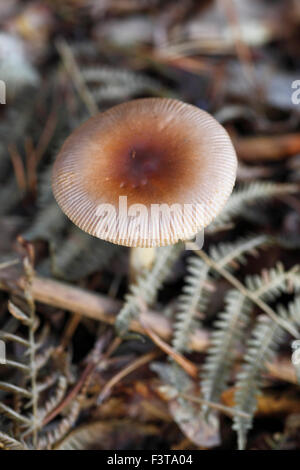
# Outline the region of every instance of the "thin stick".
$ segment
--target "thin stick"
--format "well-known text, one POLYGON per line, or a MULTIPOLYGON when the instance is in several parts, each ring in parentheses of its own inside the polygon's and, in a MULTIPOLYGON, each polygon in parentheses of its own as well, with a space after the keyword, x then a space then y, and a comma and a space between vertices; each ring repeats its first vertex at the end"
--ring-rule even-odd
POLYGON ((195 379, 198 377, 198 367, 186 358, 174 350, 170 345, 165 342, 155 333, 151 329, 147 324, 144 316, 146 312, 144 310, 143 315, 140 316, 140 320, 141 324, 145 330, 146 333, 159 348, 169 356, 178 364, 183 368, 188 375, 195 379))
POLYGON ((15 144, 11 144, 9 145, 8 146, 8 151, 10 155, 14 171, 16 177, 17 183, 21 191, 26 191, 27 186, 26 175, 24 166, 20 153, 19 153, 15 144))
POLYGON ((252 417, 248 414, 242 411, 217 403, 211 402, 201 398, 192 396, 185 393, 178 392, 177 394, 183 398, 193 402, 208 406, 211 408, 215 409, 231 416, 235 415, 240 416, 244 418, 250 418, 252 417))
POLYGON ((156 358, 160 355, 160 351, 155 350, 140 357, 134 361, 118 373, 107 382, 103 388, 98 398, 98 403, 100 403, 105 399, 112 388, 125 377, 138 368, 146 364, 156 358))
POLYGON ((61 57, 66 69, 74 84, 82 100, 85 104, 91 115, 94 115, 98 113, 98 107, 83 78, 79 68, 74 57, 72 50, 69 46, 65 40, 61 39, 56 42, 56 47, 61 57))
POLYGON ((81 315, 77 313, 74 313, 70 318, 66 326, 62 336, 61 345, 62 349, 65 349, 71 340, 78 326, 81 321, 81 315))

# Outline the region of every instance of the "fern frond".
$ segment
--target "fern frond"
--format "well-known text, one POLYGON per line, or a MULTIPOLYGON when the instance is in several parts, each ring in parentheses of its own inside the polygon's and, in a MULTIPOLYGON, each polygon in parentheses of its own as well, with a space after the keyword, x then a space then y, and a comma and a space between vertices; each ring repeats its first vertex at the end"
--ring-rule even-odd
POLYGON ((119 314, 116 321, 116 328, 120 335, 124 335, 128 330, 130 322, 133 318, 137 317, 140 310, 140 305, 141 301, 146 305, 150 305, 154 303, 158 291, 170 271, 171 267, 178 257, 182 248, 181 244, 162 247, 156 249, 156 258, 153 266, 151 270, 143 276, 140 276, 137 283, 130 286, 130 291, 126 296, 126 301, 119 314))
POLYGON ((298 191, 297 185, 268 182, 253 182, 253 183, 246 185, 235 191, 233 193, 221 213, 209 226, 206 230, 209 233, 216 231, 221 227, 230 222, 235 217, 242 215, 247 209, 247 205, 251 203, 255 203, 262 200, 265 200, 272 197, 284 194, 298 191))
POLYGON ((291 290, 291 286, 296 291, 300 289, 300 276, 297 266, 286 272, 282 263, 278 263, 275 267, 268 270, 264 270, 261 275, 253 275, 245 277, 245 284, 250 291, 254 293, 256 297, 266 301, 271 302, 283 293, 291 290))
MULTIPOLYGON (((174 333, 173 346, 175 350, 182 352, 187 351, 187 346, 189 342, 189 338, 195 326, 196 322, 195 318, 197 311, 203 312, 206 308, 209 296, 209 292, 204 288, 210 272, 210 268, 201 260, 194 257, 190 257, 187 263, 188 274, 185 280, 185 285, 183 289, 183 293, 179 299, 179 306, 174 329, 174 333)), ((239 239, 233 242, 220 244, 211 248, 210 253, 212 258, 217 264, 221 268, 230 266, 235 269, 238 263, 245 262, 245 258, 246 254, 257 254, 257 248, 262 246, 269 242, 268 236, 260 235, 255 237, 251 236, 239 239)))
POLYGON ((11 342, 17 343, 28 348, 29 344, 28 340, 27 340, 22 337, 18 335, 6 332, 7 331, 0 330, 0 339, 1 339, 6 342, 10 341, 11 342))
MULTIPOLYGON (((252 303, 251 299, 246 295, 238 290, 231 290, 227 295, 225 312, 221 313, 214 324, 214 330, 212 334, 212 342, 204 366, 202 376, 202 390, 205 398, 209 401, 216 401, 219 397, 225 388, 234 359, 233 352, 238 344, 241 340, 249 319, 252 303)), ((295 268, 286 272, 280 263, 277 267, 264 272, 261 276, 257 275, 247 277, 246 282, 247 288, 254 294, 256 299, 272 301, 283 292, 289 290, 292 281, 295 291, 299 285, 299 275, 295 268)), ((284 315, 280 315, 282 319, 284 315)))
POLYGON ((170 364, 166 363, 159 362, 155 362, 150 365, 150 369, 158 375, 162 382, 175 388, 179 392, 186 392, 194 386, 192 380, 184 370, 176 363, 172 361, 170 364))
POLYGON ((0 382, 0 390, 4 390, 4 391, 17 394, 28 398, 31 397, 31 393, 28 390, 21 387, 17 386, 13 384, 8 383, 1 381, 0 382))
POLYGON ((43 405, 43 406, 38 409, 38 414, 41 425, 45 416, 46 416, 54 410, 61 401, 63 398, 67 389, 67 381, 65 377, 64 376, 60 376, 58 380, 58 381, 55 392, 51 394, 50 398, 43 405))
POLYGON ((49 345, 45 348, 43 344, 49 334, 49 328, 47 322, 39 332, 36 331, 39 325, 35 310, 35 305, 31 290, 31 285, 34 272, 29 260, 26 256, 24 263, 25 274, 24 281, 24 295, 27 305, 24 306, 26 312, 10 300, 8 304, 8 309, 12 316, 26 328, 28 332, 28 339, 24 339, 13 333, 9 332, 1 332, 1 337, 13 342, 15 342, 23 347, 22 358, 17 360, 6 359, 6 367, 10 368, 14 368, 21 372, 19 384, 0 382, 0 390, 9 395, 16 397, 12 402, 18 405, 14 408, 9 406, 4 402, 0 403, 0 413, 4 415, 15 424, 19 424, 14 438, 21 438, 27 446, 37 449, 38 436, 41 431, 44 416, 63 399, 67 385, 67 379, 56 371, 53 377, 47 377, 46 383, 38 382, 39 373, 43 375, 40 370, 45 368, 48 363, 53 351, 53 347, 49 345), (54 391, 52 390, 43 397, 45 402, 44 406, 39 406, 40 393, 44 392, 56 382, 59 377, 58 383, 54 391))
MULTIPOLYGON (((99 444, 99 436, 101 436, 107 432, 107 423, 99 421, 80 426, 71 432, 62 442, 55 446, 55 450, 85 450, 90 449, 92 445, 96 443, 99 444)), ((124 427, 124 424, 122 419, 122 423, 124 427)))
POLYGON ((280 326, 269 318, 261 314, 258 319, 252 335, 247 344, 247 351, 245 357, 245 363, 241 371, 238 375, 236 383, 235 404, 236 408, 249 414, 251 418, 246 418, 236 415, 234 419, 233 429, 238 433, 238 447, 241 451, 246 445, 246 437, 249 430, 252 426, 252 418, 257 408, 257 396, 260 390, 262 382, 262 374, 265 368, 265 364, 272 359, 278 347, 286 337, 280 326))
POLYGON ((39 209, 38 213, 30 227, 23 233, 23 238, 29 241, 42 240, 47 240, 51 241, 59 234, 68 223, 68 219, 60 209, 55 201, 54 201, 49 204, 39 209))
POLYGON ((0 450, 26 450, 26 448, 25 444, 4 433, 0 431, 0 450))
POLYGON ((24 373, 24 374, 28 374, 30 371, 30 367, 27 365, 23 363, 18 361, 14 361, 9 359, 6 359, 6 366, 14 368, 24 373))
POLYGON ((129 70, 106 67, 83 67, 81 72, 83 77, 90 88, 92 94, 97 102, 110 101, 121 101, 144 93, 156 95, 162 92, 162 85, 156 80, 152 79, 147 76, 129 70))
POLYGON ((289 302, 287 306, 282 305, 282 304, 278 305, 277 310, 278 313, 281 317, 290 319, 295 325, 299 326, 300 324, 300 298, 299 294, 290 302, 289 302))
POLYGON ((14 317, 23 324, 27 326, 31 326, 32 323, 30 318, 29 318, 27 314, 26 314, 17 306, 12 302, 10 300, 8 303, 8 309, 11 315, 14 317))
POLYGON ((5 404, 0 402, 0 413, 4 415, 10 419, 14 422, 20 423, 22 424, 29 425, 31 424, 31 420, 28 417, 24 416, 5 404))
POLYGON ((151 86, 161 86, 159 82, 155 80, 150 78, 146 75, 141 74, 130 70, 112 67, 104 66, 100 66, 96 67, 84 67, 81 71, 83 77, 87 83, 112 83, 129 84, 133 82, 138 84, 142 84, 151 86))
MULTIPOLYGON (((48 347, 43 351, 38 354, 35 354, 34 363, 35 368, 37 372, 41 369, 47 364, 53 353, 54 349, 55 348, 51 346, 49 347, 48 347)), ((37 345, 35 345, 35 351, 37 351, 37 345)))
POLYGON ((52 166, 50 163, 43 172, 39 175, 38 192, 37 204, 38 208, 36 216, 31 224, 22 234, 23 238, 30 241, 41 240, 51 241, 57 239, 69 222, 69 220, 57 204, 54 198, 51 185, 52 171, 52 166))
POLYGON ((66 416, 57 424, 50 430, 46 432, 44 436, 40 437, 36 446, 40 449, 50 449, 66 435, 72 427, 76 421, 80 412, 81 408, 81 401, 82 397, 79 396, 71 403, 70 408, 66 416))
POLYGON ((263 235, 249 235, 249 236, 240 238, 233 242, 228 242, 220 243, 211 247, 209 252, 212 259, 217 262, 220 267, 225 267, 230 268, 230 265, 233 261, 235 268, 237 263, 240 264, 245 264, 247 260, 246 259, 246 255, 257 256, 258 253, 257 248, 259 247, 261 248, 272 242, 269 236, 263 235))
POLYGON ((51 179, 52 181, 53 162, 48 164, 44 170, 39 174, 38 186, 37 203, 39 210, 55 202, 52 190, 51 179))
POLYGON ((62 242, 56 242, 52 244, 52 252, 50 262, 47 260, 38 266, 38 271, 44 275, 49 274, 50 263, 52 273, 55 276, 69 281, 73 281, 86 276, 97 270, 106 267, 114 255, 122 249, 119 246, 99 239, 91 236, 82 231, 75 226, 71 226, 68 237, 62 242))
MULTIPOLYGON (((252 304, 243 294, 233 288, 227 294, 225 300, 225 310, 220 314, 215 322, 211 340, 211 344, 201 374, 202 378, 201 386, 203 397, 208 401, 216 402, 225 388, 235 356, 236 347, 242 338, 246 328, 249 323, 252 304)), ((207 407, 203 407, 203 411, 207 413, 207 407)))
POLYGON ((176 316, 176 321, 174 329, 174 334, 172 344, 174 349, 179 352, 183 352, 188 350, 189 339, 192 332, 197 325, 197 321, 195 317, 197 310, 205 310, 207 301, 207 295, 205 288, 209 271, 209 267, 199 259, 195 257, 190 257, 187 268, 188 274, 185 279, 185 284, 183 290, 183 294, 179 297, 178 306, 178 312, 176 316), (199 305, 200 298, 202 303, 199 305))
POLYGON ((54 385, 56 383, 60 376, 58 372, 58 371, 55 370, 55 371, 51 373, 42 380, 39 380, 37 383, 37 387, 38 393, 40 393, 48 389, 54 385))

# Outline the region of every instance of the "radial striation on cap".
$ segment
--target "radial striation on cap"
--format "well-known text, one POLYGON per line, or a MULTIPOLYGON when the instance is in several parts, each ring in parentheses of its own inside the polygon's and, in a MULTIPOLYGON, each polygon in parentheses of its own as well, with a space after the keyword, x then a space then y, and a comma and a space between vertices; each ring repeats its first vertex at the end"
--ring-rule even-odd
POLYGON ((211 222, 221 210, 232 191, 236 176, 237 162, 235 151, 227 132, 216 120, 203 110, 176 100, 161 98, 146 98, 123 103, 91 118, 72 133, 62 146, 53 168, 53 189, 56 200, 67 216, 83 230, 97 237, 120 245, 148 247, 169 245, 192 237, 211 222))

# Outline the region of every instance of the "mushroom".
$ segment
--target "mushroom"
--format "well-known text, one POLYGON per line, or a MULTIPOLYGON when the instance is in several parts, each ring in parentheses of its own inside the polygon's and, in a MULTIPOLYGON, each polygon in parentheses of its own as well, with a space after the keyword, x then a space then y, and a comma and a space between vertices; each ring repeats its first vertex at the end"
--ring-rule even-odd
POLYGON ((133 247, 151 248, 173 244, 181 240, 188 240, 212 221, 221 210, 232 191, 236 176, 237 162, 235 151, 227 132, 212 116, 192 105, 168 98, 145 98, 120 104, 91 118, 71 134, 62 146, 53 168, 53 189, 56 200, 67 216, 83 230, 102 239, 118 244, 133 247))

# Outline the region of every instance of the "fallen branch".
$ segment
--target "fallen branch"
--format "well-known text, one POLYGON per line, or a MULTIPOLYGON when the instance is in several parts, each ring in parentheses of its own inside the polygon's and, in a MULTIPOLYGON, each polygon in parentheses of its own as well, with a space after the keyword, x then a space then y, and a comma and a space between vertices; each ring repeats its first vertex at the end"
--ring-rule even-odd
MULTIPOLYGON (((121 302, 103 295, 90 292, 84 289, 51 279, 35 276, 32 282, 32 294, 35 301, 78 314, 113 325, 115 322, 117 314, 122 306, 121 302)), ((143 315, 145 321, 151 330, 163 339, 167 341, 172 337, 172 321, 158 312, 147 310, 143 315)), ((16 275, 15 278, 10 275, 8 280, 7 269, 0 271, 0 289, 12 292, 18 292, 21 296, 24 286, 25 280, 22 275, 16 275)), ((195 331, 192 336, 190 346, 192 350, 199 351, 205 351, 209 343, 209 333, 203 329, 195 331)), ((145 333, 143 326, 137 321, 131 321, 130 330, 139 333, 145 333)))

